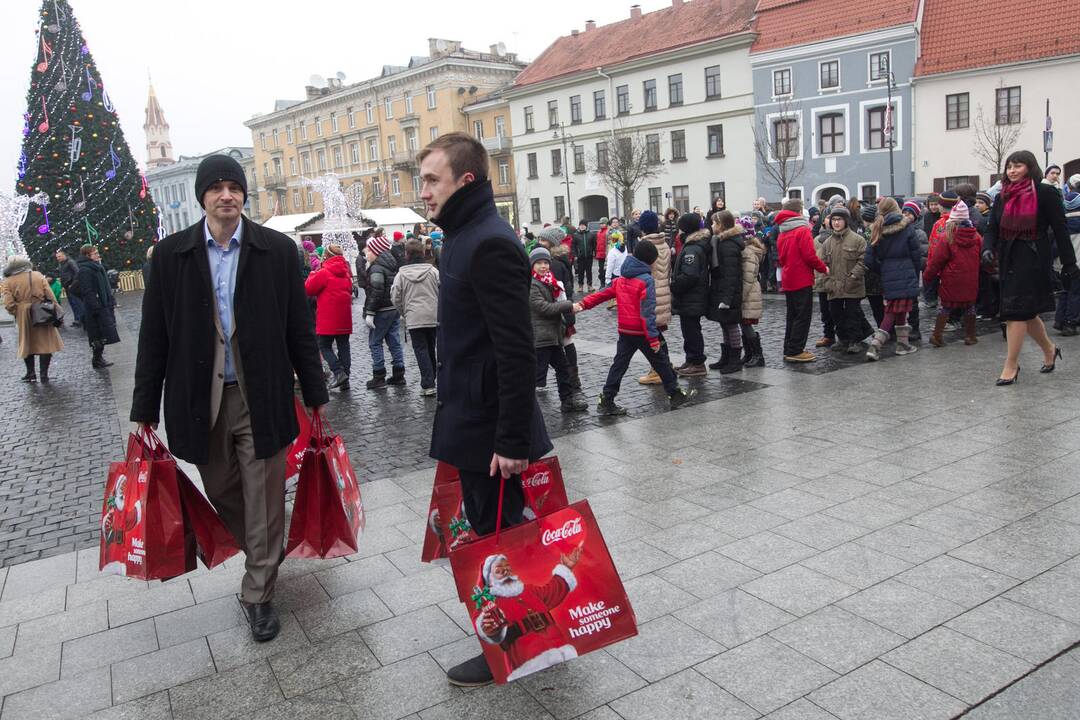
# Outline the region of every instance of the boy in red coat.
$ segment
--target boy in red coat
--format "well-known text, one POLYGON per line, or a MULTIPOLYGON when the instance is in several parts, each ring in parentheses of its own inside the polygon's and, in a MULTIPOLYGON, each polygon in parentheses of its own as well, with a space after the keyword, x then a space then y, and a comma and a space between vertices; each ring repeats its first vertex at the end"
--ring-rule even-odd
POLYGON ((799 363, 813 362, 818 358, 805 349, 811 321, 813 295, 814 271, 827 275, 829 270, 817 254, 807 218, 803 216, 803 202, 798 199, 788 199, 783 204, 783 209, 776 215, 776 223, 779 228, 778 245, 778 263, 781 270, 781 289, 785 295, 787 312, 784 345, 784 361, 799 363))
POLYGON ((937 244, 930 256, 924 275, 924 285, 939 279, 938 293, 940 302, 930 343, 936 347, 944 346, 943 333, 951 312, 962 312, 966 346, 976 344, 976 302, 978 295, 981 237, 969 219, 969 209, 961 199, 943 219, 947 221, 944 227, 943 237, 937 244))
POLYGON ((656 298, 652 267, 658 257, 656 246, 651 243, 638 243, 633 254, 624 260, 618 277, 614 277, 610 286, 586 297, 574 306, 575 313, 590 309, 605 301, 613 299, 617 301, 619 338, 615 355, 597 407, 598 415, 625 415, 627 410, 614 402, 624 376, 635 353, 640 350, 660 377, 673 410, 680 407, 697 393, 692 390, 688 392, 680 388, 656 323, 656 298))
POLYGON ((316 333, 320 350, 333 376, 328 387, 348 391, 351 368, 350 338, 352 331, 352 277, 350 265, 343 256, 341 245, 331 243, 326 247, 324 259, 319 269, 308 276, 305 282, 306 295, 317 299, 316 312, 316 333), (336 344, 337 353, 333 352, 336 344))

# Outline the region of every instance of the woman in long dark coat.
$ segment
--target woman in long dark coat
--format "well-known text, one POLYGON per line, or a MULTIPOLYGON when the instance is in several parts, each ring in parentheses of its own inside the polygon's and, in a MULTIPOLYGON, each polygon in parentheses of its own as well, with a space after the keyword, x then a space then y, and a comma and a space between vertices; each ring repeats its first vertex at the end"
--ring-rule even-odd
POLYGON ((94 245, 85 245, 80 248, 80 256, 77 262, 79 270, 77 277, 78 292, 85 305, 84 324, 92 351, 92 367, 100 370, 113 364, 103 358, 104 345, 119 343, 114 312, 116 303, 97 249, 94 245))
POLYGON ((1080 282, 1080 271, 1066 226, 1061 194, 1056 188, 1042 183, 1042 173, 1034 155, 1028 151, 1016 151, 1007 158, 1001 191, 994 201, 984 242, 983 261, 988 266, 996 257, 1000 268, 1001 298, 1000 317, 1006 324, 1008 351, 1003 370, 997 382, 998 386, 1014 384, 1020 375, 1019 356, 1025 337, 1030 334, 1044 353, 1043 373, 1052 372, 1062 353, 1049 337, 1039 314, 1055 310, 1053 265, 1055 252, 1062 262, 1062 277, 1065 283, 1080 282))

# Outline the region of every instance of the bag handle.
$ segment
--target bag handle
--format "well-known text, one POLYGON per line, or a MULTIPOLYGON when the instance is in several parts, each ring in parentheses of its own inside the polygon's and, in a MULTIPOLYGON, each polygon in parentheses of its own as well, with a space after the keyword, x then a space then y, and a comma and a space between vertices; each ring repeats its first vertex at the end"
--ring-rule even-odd
POLYGON ((311 412, 312 424, 312 436, 321 439, 328 436, 333 436, 334 432, 333 428, 329 422, 317 408, 312 408, 311 412))
POLYGON ((495 545, 498 546, 499 535, 500 533, 502 516, 505 485, 505 480, 500 471, 499 475, 500 479, 500 485, 498 499, 497 520, 495 532, 495 545))

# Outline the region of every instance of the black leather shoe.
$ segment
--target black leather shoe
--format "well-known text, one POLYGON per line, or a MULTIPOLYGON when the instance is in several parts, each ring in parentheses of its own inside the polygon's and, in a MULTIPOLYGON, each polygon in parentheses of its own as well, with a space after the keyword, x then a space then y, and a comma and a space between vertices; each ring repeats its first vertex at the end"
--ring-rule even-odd
POLYGON ((253 638, 257 642, 266 642, 274 639, 280 631, 280 623, 278 615, 271 602, 249 604, 244 603, 253 638))
POLYGON ((1018 380, 1020 372, 1020 368, 1018 364, 1017 369, 1012 378, 999 377, 995 384, 997 386, 1010 386, 1016 384, 1018 380))
POLYGON ((447 679, 453 685, 460 687, 478 687, 490 684, 494 681, 491 671, 483 654, 481 654, 447 670, 447 679))
MULTIPOLYGON (((1053 362, 1048 365, 1044 364, 1040 369, 1040 373, 1046 374, 1051 373, 1056 369, 1056 361, 1062 358, 1061 348, 1055 347, 1053 362)), ((45 381, 43 375, 43 382, 45 381)))

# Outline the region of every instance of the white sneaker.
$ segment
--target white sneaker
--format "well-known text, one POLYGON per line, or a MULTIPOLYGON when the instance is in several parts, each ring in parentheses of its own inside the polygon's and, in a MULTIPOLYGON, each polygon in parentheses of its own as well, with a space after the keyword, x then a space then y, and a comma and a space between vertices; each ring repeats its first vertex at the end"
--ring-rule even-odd
POLYGON ((432 397, 436 396, 437 392, 436 388, 422 388, 419 393, 421 397, 432 397))

